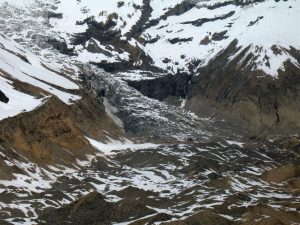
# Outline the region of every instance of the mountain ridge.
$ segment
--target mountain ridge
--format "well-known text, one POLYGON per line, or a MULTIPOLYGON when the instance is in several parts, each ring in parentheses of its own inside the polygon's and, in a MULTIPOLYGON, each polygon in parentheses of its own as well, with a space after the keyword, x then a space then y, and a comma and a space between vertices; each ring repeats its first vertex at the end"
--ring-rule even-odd
MULTIPOLYGON (((109 72, 118 74, 130 83, 138 83, 137 77, 147 85, 148 76, 155 80, 156 74, 172 74, 176 76, 183 76, 187 73, 193 76, 192 82, 188 82, 182 87, 186 94, 174 97, 186 98, 187 102, 194 107, 186 107, 201 116, 208 116, 199 114, 202 104, 202 99, 210 105, 212 109, 217 108, 225 110, 223 117, 232 120, 227 115, 233 112, 236 120, 255 134, 289 132, 293 132, 299 129, 298 107, 294 103, 280 99, 299 99, 298 76, 300 68, 298 30, 293 29, 293 21, 297 20, 300 10, 296 0, 281 1, 175 1, 170 4, 163 1, 135 1, 123 2, 113 1, 100 3, 85 1, 69 1, 61 2, 49 1, 47 5, 37 1, 33 1, 12 6, 3 4, 10 15, 14 19, 13 10, 20 9, 26 12, 30 22, 32 15, 36 14, 40 19, 40 25, 42 29, 33 36, 30 26, 18 34, 16 39, 22 39, 26 43, 37 43, 39 53, 51 58, 51 46, 62 53, 70 56, 70 62, 90 63, 109 72), (201 88, 205 91, 194 91, 206 82, 205 74, 216 77, 217 86, 211 86, 219 93, 212 93, 213 89, 201 88), (296 106, 289 109, 289 116, 282 111, 288 104, 296 106), (243 96, 230 96, 226 95, 227 90, 232 93, 242 92, 243 96), (244 105, 253 112, 248 114, 246 110, 234 110, 244 105), (247 80, 255 91, 247 92, 247 80), (31 4, 43 5, 39 8, 30 8, 31 4), (264 86, 274 87, 267 93, 264 86), (225 67, 229 71, 237 71, 232 75, 227 73, 225 67), (131 77, 132 71, 140 75, 131 77), (272 91, 276 89, 282 89, 282 91, 272 91), (220 80, 226 80, 224 85, 220 80), (240 90, 233 90, 240 86, 240 90), (291 124, 294 128, 289 130, 291 124), (217 75, 211 75, 217 71, 217 75), (273 105, 270 110, 269 104, 273 105)), ((169 96, 156 96, 161 101, 169 96)), ((156 83, 161 82, 159 77, 156 83)), ((144 88, 144 93, 149 92, 144 88)))
POLYGON ((157 224, 210 224, 253 225, 296 224, 300 222, 299 211, 300 95, 300 73, 299 34, 295 24, 300 14, 298 1, 246 0, 227 1, 139 0, 128 1, 106 0, 97 1, 91 0, 0 0, 0 220, 0 224, 34 225, 39 224, 130 224, 134 225, 157 224))

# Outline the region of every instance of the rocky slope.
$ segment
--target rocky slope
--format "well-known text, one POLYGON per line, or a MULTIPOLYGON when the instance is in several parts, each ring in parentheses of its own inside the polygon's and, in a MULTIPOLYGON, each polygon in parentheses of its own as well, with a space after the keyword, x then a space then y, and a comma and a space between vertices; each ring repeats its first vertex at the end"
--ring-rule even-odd
MULTIPOLYGON (((58 181, 59 185, 70 194, 71 183, 82 190, 93 188, 86 184, 93 184, 96 191, 106 194, 106 200, 101 194, 93 193, 83 197, 78 200, 59 209, 48 208, 41 213, 37 223, 42 224, 123 224, 147 224, 152 223, 165 224, 244 224, 298 224, 300 219, 299 214, 299 187, 291 185, 299 179, 299 174, 294 173, 298 169, 290 165, 277 169, 267 169, 278 163, 287 163, 287 156, 295 159, 289 162, 297 164, 298 160, 293 154, 274 149, 274 143, 264 143, 266 148, 262 148, 249 143, 245 143, 243 147, 234 144, 224 148, 227 143, 204 142, 196 144, 194 143, 165 145, 144 149, 129 149, 125 151, 117 151, 108 157, 106 162, 101 159, 95 160, 91 166, 76 174, 75 178, 68 178, 58 181), (102 209, 106 206, 110 211, 102 209), (93 174, 93 179, 89 178, 93 174), (277 182, 272 184, 267 182, 277 182), (274 176, 277 180, 273 180, 274 176)), ((47 197, 48 190, 43 196, 46 200, 54 197, 47 197)), ((73 189, 74 194, 79 189, 73 189)), ((24 198, 21 202, 27 202, 24 198)))
POLYGON ((299 63, 300 35, 293 25, 299 16, 299 5, 296 0, 281 1, 229 1, 137 0, 131 1, 93 0, 42 0, 14 1, 0 0, 0 224, 120 224, 208 224, 231 224, 235 225, 266 224, 300 224, 299 176, 300 152, 299 123, 299 63))
MULTIPOLYGON (((246 53, 242 52, 236 59, 230 62, 228 61, 232 50, 238 48, 234 42, 229 48, 225 49, 223 53, 210 62, 207 68, 201 69, 199 75, 193 78, 191 87, 188 96, 189 101, 185 107, 201 115, 207 115, 215 113, 219 116, 225 116, 221 111, 226 111, 225 117, 229 117, 233 121, 242 121, 244 127, 249 128, 258 134, 273 133, 277 133, 286 134, 299 132, 299 69, 289 61, 284 63, 284 71, 280 70, 277 78, 275 79, 270 76, 262 76, 262 72, 254 71, 248 67, 240 71, 239 62, 243 57, 247 57, 246 53), (203 108, 207 108, 206 112, 203 108)), ((251 57, 248 57, 247 63, 250 63, 251 57)))
POLYGON ((57 167, 77 168, 81 166, 80 162, 88 160, 88 155, 96 155, 95 149, 90 143, 87 137, 105 141, 113 139, 117 140, 123 136, 123 132, 106 113, 102 102, 96 100, 95 95, 83 89, 82 84, 79 80, 74 80, 62 70, 44 61, 5 36, 1 33, 0 42, 0 65, 1 97, 0 128, 0 167, 1 191, 10 185, 30 190, 42 189, 48 186, 47 182, 41 185, 39 182, 53 179, 57 167), (51 165, 52 169, 47 168, 51 165))

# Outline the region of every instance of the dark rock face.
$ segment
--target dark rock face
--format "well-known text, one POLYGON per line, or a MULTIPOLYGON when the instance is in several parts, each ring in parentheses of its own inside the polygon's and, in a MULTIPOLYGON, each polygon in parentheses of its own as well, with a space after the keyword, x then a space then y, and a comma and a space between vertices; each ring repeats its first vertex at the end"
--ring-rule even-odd
POLYGON ((63 18, 63 14, 61 13, 56 13, 52 11, 50 13, 50 11, 46 13, 46 17, 49 19, 52 18, 62 19, 63 18))
POLYGON ((160 18, 156 19, 149 20, 152 10, 153 10, 150 5, 150 1, 148 0, 144 0, 143 3, 142 14, 141 18, 138 23, 134 26, 130 33, 126 36, 131 37, 139 37, 143 31, 153 26, 155 26, 162 20, 166 20, 168 17, 173 16, 179 16, 190 10, 195 7, 195 4, 191 3, 187 1, 182 2, 171 8, 163 15, 160 18))
POLYGON ((50 39, 50 37, 47 41, 53 48, 57 50, 63 54, 70 55, 70 56, 75 55, 74 50, 75 49, 69 48, 68 48, 67 44, 63 41, 62 41, 55 39, 50 39))
POLYGON ((134 63, 130 61, 122 61, 113 63, 109 62, 108 62, 104 60, 98 63, 94 62, 91 62, 91 64, 93 64, 100 68, 104 69, 106 72, 110 72, 123 71, 134 68, 132 64, 134 63))
MULTIPOLYGON (((154 71, 161 71, 152 65, 153 61, 140 47, 131 45, 125 40, 120 39, 121 35, 121 31, 113 28, 117 25, 113 20, 114 18, 118 18, 118 14, 111 14, 105 23, 99 23, 92 17, 86 19, 82 21, 77 21, 77 24, 80 25, 87 24, 88 28, 85 32, 74 34, 72 41, 73 46, 80 45, 84 45, 88 43, 87 49, 91 52, 98 52, 102 53, 107 56, 111 56, 110 48, 106 50, 100 49, 94 44, 92 38, 98 41, 104 45, 112 45, 114 50, 121 54, 125 52, 128 52, 130 56, 130 60, 126 61, 119 58, 117 63, 109 63, 105 61, 97 62, 90 62, 93 64, 103 69, 107 72, 113 72, 126 70, 133 69, 138 69, 154 71), (137 63, 142 61, 142 64, 137 63)), ((151 15, 150 6, 146 7, 151 3, 145 1, 145 4, 142 10, 143 15, 138 23, 133 27, 131 31, 127 34, 128 38, 138 35, 142 30, 142 28, 150 15, 151 15), (149 13, 148 18, 145 14, 149 13)))
POLYGON ((87 51, 88 51, 92 53, 100 53, 105 55, 106 56, 111 57, 113 56, 111 52, 109 50, 101 49, 98 45, 94 40, 90 40, 88 43, 87 48, 86 46, 87 51))
POLYGON ((173 15, 179 16, 194 8, 197 5, 195 4, 194 4, 188 1, 184 1, 178 4, 173 8, 169 9, 166 13, 163 18, 164 19, 170 16, 175 16, 173 15))
POLYGON ((178 38, 170 39, 169 41, 171 44, 175 44, 181 42, 189 42, 193 40, 192 36, 191 38, 178 38))
POLYGON ((168 75, 163 77, 149 80, 135 81, 128 81, 128 84, 138 90, 143 94, 151 98, 157 99, 161 101, 165 99, 169 96, 174 96, 180 98, 184 98, 187 96, 188 92, 188 87, 189 83, 192 78, 192 75, 184 74, 183 74, 175 76, 173 75, 168 75))
POLYGON ((100 22, 99 24, 93 17, 90 17, 82 21, 77 21, 77 24, 80 25, 86 24, 88 25, 88 29, 83 33, 79 33, 74 35, 72 42, 73 45, 79 45, 84 44, 84 43, 92 38, 94 38, 99 41, 102 42, 112 41, 118 39, 119 36, 120 38, 120 31, 110 29, 112 28, 117 24, 112 20, 117 17, 119 16, 115 14, 111 14, 110 16, 109 14, 107 21, 104 23, 100 22))
POLYGON ((243 70, 239 69, 238 63, 241 58, 246 56, 247 48, 233 61, 228 64, 228 59, 231 54, 238 49, 236 42, 232 42, 224 52, 209 63, 207 67, 200 69, 198 76, 194 76, 191 82, 191 88, 189 92, 189 102, 187 108, 197 113, 202 116, 208 116, 212 114, 220 113, 224 115, 227 113, 232 120, 238 121, 251 130, 260 133, 269 132, 286 133, 299 131, 300 125, 299 123, 300 119, 299 107, 300 97, 300 75, 299 70, 292 63, 286 63, 284 72, 280 70, 278 79, 274 79, 260 71, 251 71, 251 54, 248 55, 242 66, 243 70), (203 111, 203 106, 207 109, 203 111))
POLYGON ((209 6, 208 5, 208 9, 212 10, 222 7, 232 4, 232 2, 230 1, 225 1, 227 2, 217 3, 213 5, 209 6))
POLYGON ((150 0, 143 0, 143 6, 141 10, 142 15, 139 20, 132 28, 130 32, 126 35, 128 38, 135 37, 139 37, 142 32, 143 32, 145 24, 147 23, 151 15, 152 9, 150 5, 150 0))
POLYGON ((241 6, 243 7, 254 3, 266 1, 264 0, 235 0, 232 2, 236 5, 241 6))
POLYGON ((0 90, 0 101, 6 103, 10 102, 9 101, 9 98, 0 90))
POLYGON ((207 36, 200 41, 200 45, 209 45, 207 44, 211 43, 211 41, 209 37, 210 36, 207 36))
POLYGON ((262 19, 263 19, 263 16, 258 17, 255 21, 251 21, 248 26, 252 26, 257 23, 262 19))
POLYGON ((210 22, 218 20, 223 20, 232 16, 235 14, 235 11, 232 11, 222 16, 213 18, 203 18, 193 21, 189 21, 181 23, 184 24, 191 24, 198 27, 202 26, 205 23, 210 22))
POLYGON ((212 40, 216 41, 220 41, 226 38, 227 38, 226 35, 227 31, 225 31, 218 33, 214 33, 212 37, 212 40))

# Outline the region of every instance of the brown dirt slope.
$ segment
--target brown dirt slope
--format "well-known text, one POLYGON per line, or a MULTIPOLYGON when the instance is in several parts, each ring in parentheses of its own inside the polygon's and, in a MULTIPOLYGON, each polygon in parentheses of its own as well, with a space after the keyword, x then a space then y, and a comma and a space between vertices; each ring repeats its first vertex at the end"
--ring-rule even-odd
POLYGON ((0 142, 2 146, 5 145, 11 147, 34 162, 45 163, 59 163, 74 162, 77 158, 82 159, 87 154, 93 153, 93 149, 84 136, 90 136, 101 140, 105 140, 107 134, 102 131, 105 130, 112 135, 110 137, 117 137, 122 134, 118 127, 114 124, 112 120, 106 116, 104 109, 87 94, 82 97, 82 99, 70 106, 64 103, 54 96, 49 98, 42 106, 33 111, 20 114, 15 117, 8 118, 0 122, 0 142))
MULTIPOLYGON (((122 131, 105 112, 104 106, 101 102, 97 102, 95 96, 85 91, 81 90, 76 93, 82 96, 81 100, 77 101, 70 105, 67 105, 55 96, 49 97, 41 106, 34 110, 29 112, 24 112, 14 117, 3 119, 0 123, 0 150, 3 154, 0 157, 0 177, 4 179, 9 179, 13 178, 12 173, 19 172, 17 168, 14 170, 5 163, 6 158, 37 163, 40 167, 49 164, 57 164, 71 166, 75 163, 77 159, 84 159, 87 154, 93 154, 95 150, 89 143, 85 137, 86 136, 102 141, 106 141, 108 137, 116 139, 123 135, 122 131)), ((16 80, 12 80, 16 89, 20 91, 34 96, 40 98, 46 95, 51 96, 50 94, 32 85, 16 80)))

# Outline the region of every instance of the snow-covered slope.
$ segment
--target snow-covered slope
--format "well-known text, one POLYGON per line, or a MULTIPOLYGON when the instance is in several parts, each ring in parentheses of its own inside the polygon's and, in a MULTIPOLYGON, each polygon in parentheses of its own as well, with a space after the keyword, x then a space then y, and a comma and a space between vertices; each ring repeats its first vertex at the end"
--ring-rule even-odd
MULTIPOLYGON (((23 39, 37 39, 37 34, 33 33, 30 17, 36 16, 35 26, 46 22, 48 29, 42 31, 44 35, 56 38, 60 41, 65 42, 68 49, 74 52, 79 60, 85 62, 107 63, 125 61, 129 61, 132 67, 146 69, 151 65, 172 73, 176 73, 178 69, 188 71, 192 63, 196 68, 205 66, 235 40, 238 41, 236 50, 232 54, 229 61, 237 57, 243 50, 247 49, 245 56, 239 62, 240 66, 247 57, 252 58, 243 66, 251 66, 252 70, 258 70, 274 77, 278 76, 278 69, 284 70, 284 62, 289 61, 299 68, 299 62, 291 52, 291 48, 300 49, 300 32, 294 25, 300 18, 300 6, 297 0, 281 1, 266 0, 262 1, 187 1, 179 0, 173 1, 159 0, 143 1, 139 0, 125 1, 114 0, 108 1, 76 0, 56 1, 51 0, 45 1, 35 0, 23 2, 1 0, 0 5, 6 12, 2 12, 3 20, 14 21, 18 19, 16 15, 20 10, 27 16, 29 26, 19 27, 19 33, 14 32, 14 38, 23 39)), ((40 33, 37 29, 35 32, 40 33)))
MULTIPOLYGON (((199 66, 205 66, 212 59, 219 54, 235 39, 237 38, 239 50, 232 53, 231 59, 235 58, 242 51, 250 45, 247 54, 240 62, 241 65, 244 59, 252 52, 255 64, 252 69, 261 70, 270 75, 277 76, 277 69, 282 69, 285 61, 289 60, 299 67, 299 62, 289 54, 288 50, 292 47, 300 49, 300 31, 294 27, 294 22, 300 20, 300 6, 298 1, 291 1, 281 1, 277 3, 273 1, 267 1, 260 3, 255 3, 244 6, 238 6, 231 4, 218 7, 214 9, 210 8, 204 3, 200 2, 197 6, 180 16, 173 16, 153 27, 145 31, 142 36, 146 39, 161 38, 155 43, 145 45, 146 51, 151 55, 157 65, 165 69, 169 66, 175 69, 180 68, 193 59, 197 59, 201 60, 199 66), (171 59, 169 63, 164 64, 162 61, 163 57, 171 59), (170 42, 175 42, 175 38, 179 38, 175 44, 170 42), (277 47, 278 51, 274 51, 277 47), (178 65, 174 64, 178 61, 178 65)), ((221 4, 221 0, 216 4, 221 4)))
POLYGON ((70 90, 79 90, 79 86, 69 79, 57 73, 60 71, 55 72, 55 69, 19 45, 2 34, 0 34, 0 89, 4 95, 8 98, 8 103, 0 102, 0 119, 15 116, 21 112, 33 110, 45 101, 49 96, 54 95, 56 96, 66 103, 69 104, 81 98, 78 95, 69 93, 70 90), (27 90, 21 87, 25 85, 32 87, 27 89, 27 90))
MULTIPOLYGON (((180 0, 174 1, 157 0, 147 1, 136 0, 132 1, 100 1, 84 0, 80 1, 70 0, 57 2, 49 0, 45 2, 36 0, 23 2, 1 0, 0 2, 6 10, 25 10, 29 16, 33 5, 41 5, 40 9, 48 13, 47 20, 49 27, 48 33, 55 34, 67 43, 68 49, 73 49, 79 60, 86 62, 91 61, 99 63, 102 61, 113 62, 133 60, 134 66, 143 68, 148 64, 170 72, 176 73, 178 69, 188 70, 191 63, 197 62, 197 67, 202 67, 219 54, 236 39, 237 43, 237 50, 233 52, 229 60, 235 59, 243 50, 247 49, 245 56, 238 64, 242 64, 247 57, 252 57, 246 66, 251 65, 252 70, 259 70, 269 75, 276 77, 279 69, 284 70, 284 62, 289 61, 299 68, 299 61, 290 53, 291 48, 300 49, 300 32, 294 25, 300 18, 300 6, 296 0, 282 1, 274 1, 270 0, 262 1, 187 1, 180 0), (131 48, 137 48, 147 56, 147 60, 140 57, 141 53, 137 54, 131 48), (76 39, 80 33, 81 40, 76 39), (93 43, 94 48, 89 47, 93 43)), ((22 31, 19 35, 27 38, 35 36, 23 26, 22 31)), ((41 13, 38 20, 46 20, 41 13)), ((38 13, 35 7, 34 14, 38 13)), ((13 11, 10 16, 14 17, 13 11)))

